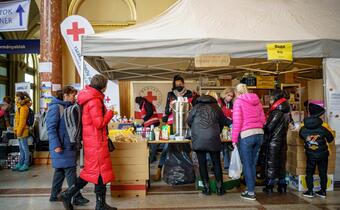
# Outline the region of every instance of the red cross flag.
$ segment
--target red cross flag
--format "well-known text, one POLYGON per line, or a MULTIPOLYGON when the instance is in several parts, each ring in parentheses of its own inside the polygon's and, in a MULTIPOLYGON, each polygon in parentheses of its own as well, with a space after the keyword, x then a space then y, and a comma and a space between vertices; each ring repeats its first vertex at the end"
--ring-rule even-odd
MULTIPOLYGON (((67 45, 76 67, 80 76, 81 73, 81 36, 85 34, 90 35, 95 33, 90 23, 83 17, 77 15, 73 15, 66 18, 61 24, 61 32, 64 39, 67 45)), ((119 113, 120 108, 119 97, 119 90, 118 81, 109 81, 107 87, 105 94, 106 96, 104 102, 107 107, 113 105, 119 113)), ((89 84, 92 76, 100 73, 95 69, 88 63, 84 60, 84 83, 89 84)))

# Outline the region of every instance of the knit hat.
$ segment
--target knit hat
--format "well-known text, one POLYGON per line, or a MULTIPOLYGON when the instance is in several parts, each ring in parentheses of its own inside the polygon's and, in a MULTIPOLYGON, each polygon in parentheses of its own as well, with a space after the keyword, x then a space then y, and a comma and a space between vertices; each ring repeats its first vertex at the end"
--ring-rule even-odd
POLYGON ((311 103, 309 103, 308 108, 310 116, 314 117, 318 117, 322 116, 325 112, 325 109, 321 106, 311 103))

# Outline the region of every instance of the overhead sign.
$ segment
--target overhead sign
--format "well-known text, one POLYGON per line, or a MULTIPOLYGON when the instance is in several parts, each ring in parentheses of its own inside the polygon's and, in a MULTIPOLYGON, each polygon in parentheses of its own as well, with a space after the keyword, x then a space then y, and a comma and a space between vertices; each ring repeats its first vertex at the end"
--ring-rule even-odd
POLYGON ((40 40, 36 39, 31 39, 33 40, 0 40, 0 54, 39 54, 40 52, 40 40))
POLYGON ((256 76, 256 87, 262 89, 274 89, 275 87, 275 80, 274 76, 256 76))
POLYGON ((229 66, 230 62, 230 56, 228 55, 200 55, 195 57, 195 67, 220 67, 229 66))
MULTIPOLYGON (((64 39, 67 45, 79 74, 81 76, 81 65, 82 63, 80 50, 81 48, 81 36, 87 34, 85 35, 90 35, 95 33, 90 23, 83 17, 77 15, 73 15, 66 18, 61 24, 61 32, 64 39)), ((106 106, 113 105, 119 113, 120 108, 119 97, 119 88, 118 81, 111 81, 109 80, 105 94, 105 98, 104 102, 106 106)), ((83 72, 84 70, 84 84, 89 84, 92 77, 93 76, 100 73, 89 64, 88 62, 84 61, 83 72)))
POLYGON ((23 31, 27 30, 28 21, 30 4, 30 0, 16 0, 12 1, 8 1, 0 2, 0 32, 15 31, 23 31))
POLYGON ((267 44, 267 54, 268 60, 285 60, 292 61, 293 59, 293 47, 292 43, 270 43, 272 44, 267 44))

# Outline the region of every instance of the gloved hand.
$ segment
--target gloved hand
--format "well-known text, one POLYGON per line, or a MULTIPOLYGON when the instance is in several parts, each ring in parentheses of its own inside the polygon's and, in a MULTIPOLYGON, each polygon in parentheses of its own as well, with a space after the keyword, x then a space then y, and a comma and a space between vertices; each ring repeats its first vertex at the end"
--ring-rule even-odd
POLYGON ((163 116, 162 118, 162 122, 166 123, 167 121, 168 123, 168 116, 163 116))

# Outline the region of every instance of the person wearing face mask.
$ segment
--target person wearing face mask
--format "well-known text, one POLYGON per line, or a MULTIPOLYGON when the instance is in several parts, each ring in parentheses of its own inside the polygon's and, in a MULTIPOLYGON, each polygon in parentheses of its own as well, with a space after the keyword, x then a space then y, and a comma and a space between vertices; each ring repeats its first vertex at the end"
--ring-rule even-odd
MULTIPOLYGON (((71 86, 66 86, 61 90, 57 92, 57 97, 53 98, 51 103, 48 106, 48 110, 46 118, 46 123, 48 135, 49 143, 49 148, 51 156, 52 163, 52 167, 55 169, 53 178, 51 191, 50 202, 54 202, 59 201, 58 197, 62 189, 62 187, 65 177, 70 188, 75 183, 77 176, 77 168, 76 170, 77 162, 77 152, 74 144, 71 143, 69 135, 68 135, 64 118, 63 112, 67 107, 71 106, 75 103, 75 99, 77 92, 77 90, 71 86)), ((73 205, 82 205, 90 202, 82 196, 80 192, 74 196, 73 201, 73 205)))
POLYGON ((287 147, 287 134, 289 126, 290 119, 289 115, 290 111, 290 106, 282 90, 276 89, 273 93, 270 100, 271 105, 268 118, 264 127, 264 141, 263 145, 265 157, 265 169, 266 187, 262 190, 267 193, 272 193, 273 189, 276 179, 278 179, 278 192, 285 192, 287 184, 286 185, 285 176, 286 155, 287 147))
MULTIPOLYGON (((169 93, 168 91, 165 109, 165 112, 162 118, 162 122, 169 124, 171 128, 171 132, 172 134, 173 114, 171 108, 171 104, 175 101, 176 101, 178 97, 186 97, 191 104, 193 97, 193 95, 191 91, 186 89, 184 85, 184 79, 179 75, 175 75, 173 81, 173 85, 172 89, 169 93)), ((167 150, 168 145, 166 143, 163 148, 155 178, 155 182, 156 181, 160 180, 162 168, 165 162, 167 150)))

